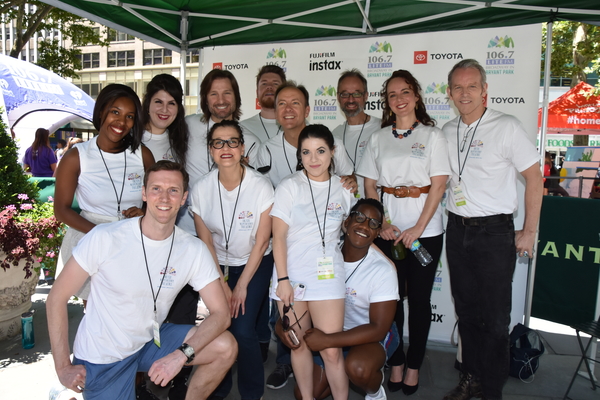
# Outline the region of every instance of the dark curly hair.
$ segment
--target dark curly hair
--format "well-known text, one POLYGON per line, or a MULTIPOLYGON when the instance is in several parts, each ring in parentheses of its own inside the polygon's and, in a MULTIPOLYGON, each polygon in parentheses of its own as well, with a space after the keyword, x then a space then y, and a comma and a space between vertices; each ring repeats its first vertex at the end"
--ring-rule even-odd
POLYGON ((435 126, 436 122, 428 114, 423 99, 421 86, 414 76, 408 70, 397 70, 383 83, 381 93, 381 100, 384 108, 383 111, 381 127, 389 126, 393 124, 396 118, 389 105, 387 99, 388 95, 387 88, 391 81, 396 78, 403 78, 417 96, 417 100, 415 108, 415 113, 417 118, 421 124, 429 126, 435 126))

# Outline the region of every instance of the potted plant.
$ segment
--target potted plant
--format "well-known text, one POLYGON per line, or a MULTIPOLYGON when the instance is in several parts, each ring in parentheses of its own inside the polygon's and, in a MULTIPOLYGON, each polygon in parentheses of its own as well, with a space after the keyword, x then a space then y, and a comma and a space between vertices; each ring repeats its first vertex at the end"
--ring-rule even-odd
POLYGON ((28 180, 17 161, 17 148, 15 143, 6 131, 5 125, 0 120, 0 324, 0 341, 16 335, 21 331, 20 315, 31 308, 31 296, 35 291, 38 276, 42 265, 51 270, 56 268, 56 261, 64 230, 63 225, 54 218, 52 202, 35 201, 38 191, 36 184, 28 180))

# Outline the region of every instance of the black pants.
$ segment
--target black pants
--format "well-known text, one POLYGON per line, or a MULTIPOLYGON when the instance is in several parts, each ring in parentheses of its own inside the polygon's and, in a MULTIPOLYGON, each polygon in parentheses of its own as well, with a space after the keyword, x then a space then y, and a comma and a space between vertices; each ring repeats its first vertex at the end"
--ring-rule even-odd
POLYGON ((406 257, 402 260, 393 260, 391 256, 391 248, 394 241, 386 241, 380 238, 376 239, 375 243, 395 264, 398 277, 399 293, 400 298, 396 310, 395 321, 399 331, 400 343, 399 347, 388 361, 390 366, 399 366, 406 363, 408 368, 415 369, 420 368, 425 355, 427 340, 431 323, 431 308, 430 299, 436 271, 439 261, 443 244, 443 233, 437 236, 425 238, 419 238, 420 243, 431 255, 434 261, 423 267, 409 249, 406 250, 406 257), (409 345, 406 356, 403 349, 403 340, 404 312, 403 301, 406 294, 408 298, 409 345))

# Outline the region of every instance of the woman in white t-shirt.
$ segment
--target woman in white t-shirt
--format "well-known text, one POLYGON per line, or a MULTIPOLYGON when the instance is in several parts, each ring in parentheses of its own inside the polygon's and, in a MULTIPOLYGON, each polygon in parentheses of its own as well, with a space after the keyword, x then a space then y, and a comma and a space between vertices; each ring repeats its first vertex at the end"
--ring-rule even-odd
POLYGON ((163 160, 168 160, 177 162, 185 167, 189 138, 188 126, 185 121, 185 109, 182 103, 183 97, 183 92, 180 82, 170 74, 158 74, 148 84, 142 105, 142 122, 144 129, 142 143, 150 149, 156 161, 163 160))
MULTIPOLYGON (((268 291, 273 265, 270 242, 271 228, 271 219, 269 215, 274 199, 273 188, 268 178, 241 163, 245 149, 242 129, 236 121, 224 120, 210 128, 207 138, 210 153, 218 168, 214 169, 195 183, 191 191, 191 206, 198 236, 207 244, 218 266, 224 288, 230 300, 232 319, 230 330, 238 342, 238 387, 242 400, 260 399, 264 393, 264 372, 260 347, 256 330, 261 305, 268 300, 268 291)), ((212 395, 219 398, 226 398, 232 386, 231 371, 212 395)))
MULTIPOLYGON (((349 213, 354 198, 351 192, 343 188, 340 178, 329 173, 333 170, 334 140, 328 128, 322 125, 308 125, 299 134, 297 155, 298 163, 297 172, 283 179, 275 191, 275 201, 271 215, 273 219, 273 244, 275 264, 271 297, 277 300, 283 325, 289 335, 295 335, 300 343, 299 347, 292 350, 291 359, 295 377, 304 399, 312 399, 312 355, 302 338, 307 329, 313 326, 326 333, 340 332, 343 328, 345 288, 345 276, 343 260, 339 245, 342 222, 349 213)), ((334 399, 348 399, 348 380, 345 373, 341 348, 329 348, 321 351, 334 399)))
POLYGON ((409 347, 405 357, 402 342, 388 362, 392 367, 388 388, 393 392, 402 389, 407 396, 418 390, 419 371, 424 357, 431 320, 430 296, 443 243, 442 211, 440 202, 444 192, 447 178, 450 173, 446 141, 440 129, 435 127, 435 122, 427 113, 418 81, 406 70, 397 70, 384 82, 381 95, 384 106, 382 121, 382 129, 373 133, 367 145, 357 173, 365 178, 365 193, 368 198, 380 199, 388 212, 391 223, 385 222, 379 238, 375 243, 392 259, 391 247, 401 242, 409 249, 417 239, 430 254, 434 260, 424 267, 408 250, 403 260, 394 260, 397 269, 400 301, 396 310, 395 320, 402 339, 402 328, 404 324, 403 298, 407 294, 409 307, 409 347))
MULTIPOLYGON (((93 116, 93 124, 100 134, 88 141, 78 144, 64 155, 56 170, 56 184, 54 200, 54 209, 55 217, 69 226, 60 250, 57 267, 57 275, 70 257, 73 248, 81 238, 97 224, 143 215, 142 206, 142 185, 145 170, 155 163, 152 153, 142 144, 141 104, 137 95, 130 87, 118 84, 110 84, 101 91, 96 100, 93 116), (81 211, 79 215, 71 207, 75 194, 81 211)), ((76 295, 85 300, 89 293, 89 279, 76 295)))

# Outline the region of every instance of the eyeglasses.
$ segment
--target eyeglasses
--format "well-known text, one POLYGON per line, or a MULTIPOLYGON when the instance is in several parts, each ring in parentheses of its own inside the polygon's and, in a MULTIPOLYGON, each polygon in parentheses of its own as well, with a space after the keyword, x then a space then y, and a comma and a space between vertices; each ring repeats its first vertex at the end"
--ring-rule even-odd
POLYGON ((350 96, 356 99, 356 98, 360 98, 364 96, 365 93, 363 92, 355 92, 353 93, 343 92, 338 95, 342 98, 349 98, 350 96))
POLYGON ((357 223, 363 223, 365 220, 369 220, 368 224, 371 229, 375 230, 379 228, 382 224, 382 222, 373 218, 370 218, 366 216, 366 215, 359 211, 353 211, 349 213, 351 215, 355 214, 354 218, 357 223))
POLYGON ((289 306, 284 305, 283 308, 283 312, 284 314, 281 320, 282 320, 282 326, 285 332, 286 331, 287 331, 292 327, 297 324, 300 329, 302 329, 302 328, 299 321, 306 315, 307 311, 304 312, 300 318, 298 318, 295 312, 295 311, 291 305, 289 306), (295 323, 290 325, 290 321, 288 316, 286 314, 291 310, 294 315, 296 322, 295 323))
POLYGON ((239 138, 232 138, 228 140, 217 139, 211 140, 210 145, 215 149, 221 149, 227 144, 229 148, 235 148, 239 147, 240 144, 243 144, 243 140, 239 138))

